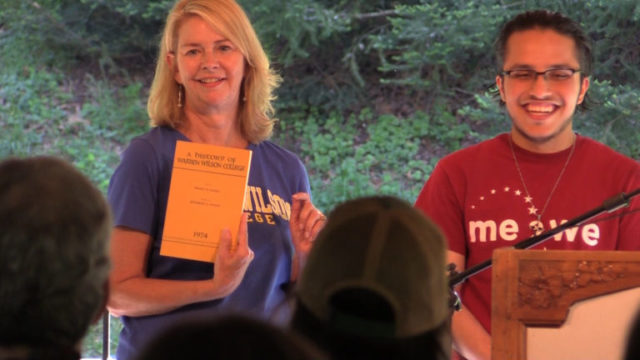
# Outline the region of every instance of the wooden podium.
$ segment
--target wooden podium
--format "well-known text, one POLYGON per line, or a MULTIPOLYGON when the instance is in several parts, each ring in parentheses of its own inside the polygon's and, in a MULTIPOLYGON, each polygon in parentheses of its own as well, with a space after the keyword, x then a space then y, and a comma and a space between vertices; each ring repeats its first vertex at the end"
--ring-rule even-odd
MULTIPOLYGON (((599 296, 640 287, 640 251, 590 251, 497 249, 494 253, 492 263, 492 360, 527 360, 527 326, 558 327, 564 323, 571 307, 574 303, 599 296)), ((628 310, 632 318, 637 310, 637 306, 628 310)))

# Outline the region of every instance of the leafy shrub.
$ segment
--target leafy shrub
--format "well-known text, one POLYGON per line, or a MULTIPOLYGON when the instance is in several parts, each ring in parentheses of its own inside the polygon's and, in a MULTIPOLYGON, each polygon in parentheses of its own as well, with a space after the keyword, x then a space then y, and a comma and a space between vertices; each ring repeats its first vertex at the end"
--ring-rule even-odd
POLYGON ((11 156, 27 156, 37 154, 44 154, 63 157, 72 162, 101 188, 105 191, 110 176, 117 162, 120 150, 133 136, 142 132, 147 126, 147 116, 141 101, 141 84, 133 83, 122 89, 114 89, 108 82, 92 79, 88 81, 90 87, 83 106, 74 102, 73 91, 59 74, 28 68, 24 72, 0 74, 0 92, 1 106, 0 125, 4 131, 0 132, 0 158, 11 156))
POLYGON ((640 119, 637 114, 640 113, 640 89, 627 85, 614 86, 610 81, 593 81, 589 89, 593 100, 598 104, 590 110, 577 116, 574 122, 576 131, 580 132, 610 146, 619 151, 635 159, 640 159, 640 119))
POLYGON ((70 98, 68 94, 61 90, 61 78, 59 74, 43 72, 25 66, 24 71, 12 72, 7 72, 0 74, 0 126, 3 130, 0 134, 0 157, 5 157, 10 155, 23 156, 35 153, 51 153, 50 144, 58 135, 58 130, 62 125, 65 119, 64 105, 70 98))
POLYGON ((300 146, 298 152, 307 165, 314 194, 314 201, 319 208, 329 210, 339 203, 357 197, 376 194, 387 194, 401 197, 409 201, 413 201, 439 158, 436 152, 427 153, 422 150, 426 147, 438 148, 442 142, 454 149, 459 147, 460 142, 468 138, 471 132, 467 124, 459 123, 455 117, 445 112, 430 115, 420 112, 411 117, 402 119, 392 115, 377 115, 367 108, 356 114, 345 117, 335 112, 326 120, 319 116, 313 108, 305 118, 287 123, 279 123, 278 133, 283 133, 298 139, 300 146))

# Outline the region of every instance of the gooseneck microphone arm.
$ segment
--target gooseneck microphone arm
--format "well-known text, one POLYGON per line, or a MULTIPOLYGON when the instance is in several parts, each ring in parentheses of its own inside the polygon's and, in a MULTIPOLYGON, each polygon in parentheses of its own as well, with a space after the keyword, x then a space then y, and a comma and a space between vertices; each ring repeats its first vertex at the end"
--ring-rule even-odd
MULTIPOLYGON (((554 228, 531 237, 515 244, 512 248, 519 249, 524 249, 532 247, 568 229, 581 224, 605 212, 612 212, 629 205, 632 198, 640 194, 640 188, 632 191, 628 194, 622 193, 606 200, 600 206, 566 222, 554 228)), ((454 272, 449 279, 449 285, 453 290, 453 287, 463 282, 472 276, 482 271, 491 266, 493 260, 489 259, 458 273, 454 272)))

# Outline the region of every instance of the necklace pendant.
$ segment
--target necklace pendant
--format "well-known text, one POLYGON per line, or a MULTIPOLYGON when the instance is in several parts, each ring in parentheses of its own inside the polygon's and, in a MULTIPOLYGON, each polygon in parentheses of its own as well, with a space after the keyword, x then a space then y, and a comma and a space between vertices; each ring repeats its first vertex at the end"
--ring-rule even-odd
POLYGON ((544 227, 541 221, 539 220, 537 220, 530 224, 530 229, 535 233, 533 234, 538 235, 544 231, 544 227))

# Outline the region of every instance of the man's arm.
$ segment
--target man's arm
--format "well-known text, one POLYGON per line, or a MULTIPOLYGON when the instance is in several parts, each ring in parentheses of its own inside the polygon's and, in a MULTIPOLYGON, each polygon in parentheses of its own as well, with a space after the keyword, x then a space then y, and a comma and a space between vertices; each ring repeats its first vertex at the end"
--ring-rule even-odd
MULTIPOLYGON (((452 328, 453 346, 455 350, 469 360, 491 360, 491 337, 480 323, 468 309, 464 305, 464 299, 462 299, 463 305, 459 311, 454 312, 452 320, 452 328)), ((465 258, 462 254, 452 251, 447 252, 448 263, 455 263, 457 272, 465 270, 465 258)))

